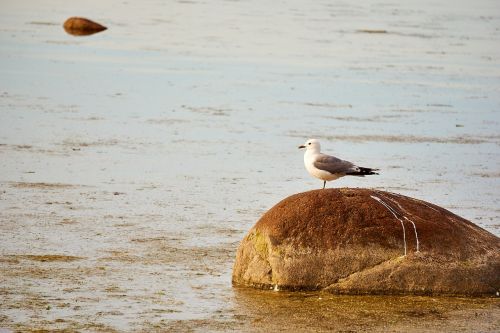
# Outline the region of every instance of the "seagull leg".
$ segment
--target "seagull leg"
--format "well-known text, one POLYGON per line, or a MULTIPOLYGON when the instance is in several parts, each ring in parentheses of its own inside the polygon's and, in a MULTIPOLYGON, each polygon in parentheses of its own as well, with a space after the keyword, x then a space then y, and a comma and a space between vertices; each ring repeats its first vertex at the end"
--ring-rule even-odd
POLYGON ((326 181, 326 179, 324 182, 323 189, 325 189, 326 181))

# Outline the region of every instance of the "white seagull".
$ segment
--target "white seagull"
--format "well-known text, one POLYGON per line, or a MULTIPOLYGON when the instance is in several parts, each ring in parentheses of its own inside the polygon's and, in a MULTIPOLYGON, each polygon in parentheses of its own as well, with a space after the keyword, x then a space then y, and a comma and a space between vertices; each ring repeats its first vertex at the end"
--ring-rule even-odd
POLYGON ((320 142, 316 139, 309 139, 305 144, 298 147, 300 149, 305 148, 304 161, 305 166, 309 174, 324 181, 323 189, 324 189, 327 181, 331 181, 347 175, 363 177, 366 175, 372 175, 377 174, 378 169, 360 167, 348 161, 342 160, 336 157, 320 153, 320 142))

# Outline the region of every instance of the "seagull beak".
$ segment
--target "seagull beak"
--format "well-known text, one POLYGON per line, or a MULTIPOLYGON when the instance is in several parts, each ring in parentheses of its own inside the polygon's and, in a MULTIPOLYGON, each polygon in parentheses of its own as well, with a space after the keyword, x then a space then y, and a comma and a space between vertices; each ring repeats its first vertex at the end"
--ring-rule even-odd
POLYGON ((306 146, 302 145, 297 148, 300 149, 306 148, 306 146))

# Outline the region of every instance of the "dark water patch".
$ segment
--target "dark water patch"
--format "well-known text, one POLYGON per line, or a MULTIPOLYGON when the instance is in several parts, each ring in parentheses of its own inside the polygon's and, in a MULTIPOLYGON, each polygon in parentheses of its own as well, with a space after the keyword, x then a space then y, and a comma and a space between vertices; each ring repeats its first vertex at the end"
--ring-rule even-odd
MULTIPOLYGON (((51 155, 51 156, 58 155, 62 155, 66 156, 65 152, 59 151, 54 150, 40 147, 29 144, 0 144, 0 152, 9 152, 7 151, 16 152, 20 152, 32 154, 36 154, 51 155)), ((30 173, 35 171, 25 172, 30 173)))
POLYGON ((432 105, 428 105, 428 108, 400 108, 391 110, 391 111, 401 113, 429 113, 450 114, 459 114, 459 112, 451 108, 453 107, 435 107, 437 106, 432 107, 432 105))
POLYGON ((376 34, 387 34, 388 32, 387 30, 379 29, 359 29, 355 31, 359 33, 376 34))
POLYGON ((154 125, 165 125, 182 124, 191 122, 189 120, 173 118, 157 118, 155 119, 149 119, 145 121, 146 123, 154 125))
POLYGON ((473 173, 472 176, 478 176, 484 178, 500 178, 500 172, 476 172, 478 173, 473 173))
POLYGON ((324 103, 308 102, 305 102, 301 103, 296 103, 299 104, 310 107, 324 108, 341 109, 351 109, 353 106, 350 104, 344 104, 324 103))
POLYGON ((434 35, 421 33, 403 32, 395 31, 390 31, 383 29, 359 29, 355 31, 357 32, 356 33, 366 34, 381 35, 392 35, 404 37, 420 38, 425 39, 429 39, 438 37, 438 35, 434 35))
POLYGON ((116 139, 101 139, 94 141, 82 141, 74 139, 66 139, 60 144, 64 146, 79 147, 97 147, 110 146, 114 146, 118 145, 119 141, 116 139))
POLYGON ((195 113, 207 115, 218 116, 229 116, 230 109, 226 108, 214 107, 197 107, 182 105, 182 108, 195 113))
POLYGON ((10 257, 27 260, 42 262, 69 262, 81 260, 86 258, 75 256, 64 255, 56 254, 45 254, 41 255, 18 255, 10 256, 10 257))
POLYGON ((21 188, 45 189, 52 189, 56 190, 61 189, 66 189, 80 187, 80 185, 67 184, 59 183, 34 182, 10 182, 10 183, 12 187, 21 188))
POLYGON ((72 120, 77 121, 98 121, 107 120, 103 117, 97 116, 90 116, 88 117, 64 117, 64 119, 72 120))
POLYGON ((400 115, 394 114, 396 115, 387 115, 377 116, 367 117, 345 116, 321 116, 321 118, 327 119, 331 119, 339 121, 348 122, 390 122, 395 120, 393 119, 398 119, 408 117, 405 115, 400 115))
MULTIPOLYGON (((466 136, 446 137, 442 138, 438 137, 403 135, 343 135, 325 136, 320 135, 316 138, 332 141, 343 141, 360 143, 361 142, 374 142, 397 143, 425 143, 448 144, 473 145, 488 143, 500 144, 500 137, 494 136, 486 136, 478 137, 466 136)), ((291 134, 292 137, 304 137, 301 135, 291 134)))
POLYGON ((426 105, 432 107, 445 108, 452 108, 453 106, 454 105, 446 104, 435 103, 433 104, 428 104, 426 105))
POLYGON ((46 40, 45 42, 46 44, 59 45, 77 45, 81 44, 81 42, 76 40, 46 40))
POLYGON ((52 26, 57 26, 60 24, 56 22, 40 21, 30 21, 32 22, 28 22, 28 24, 33 25, 52 26))

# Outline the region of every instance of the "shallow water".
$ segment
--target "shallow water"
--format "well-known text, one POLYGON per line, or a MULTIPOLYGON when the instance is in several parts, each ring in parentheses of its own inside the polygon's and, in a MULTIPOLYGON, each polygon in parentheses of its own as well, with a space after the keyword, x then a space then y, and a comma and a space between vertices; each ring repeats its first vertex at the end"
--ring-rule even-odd
MULTIPOLYGON (((311 302, 321 296, 235 290, 230 285, 231 267, 238 242, 266 209, 291 194, 321 187, 322 183, 307 176, 298 147, 309 137, 321 138, 325 151, 366 166, 381 168, 381 176, 338 180, 328 186, 369 187, 392 191, 438 204, 500 236, 500 8, 496 1, 440 3, 409 0, 403 4, 381 2, 293 1, 282 3, 223 1, 145 1, 139 2, 87 1, 76 6, 55 0, 41 4, 9 1, 0 4, 0 288, 0 327, 107 330, 147 330, 158 328, 185 330, 274 330, 286 323, 298 330, 403 330, 408 328, 432 331, 431 323, 448 330, 479 328, 485 331, 498 329, 499 307, 496 300, 425 299, 418 315, 388 309, 373 314, 364 304, 380 304, 385 299, 321 297, 327 308, 346 303, 367 313, 337 309, 346 316, 320 318, 311 302), (87 37, 69 36, 61 27, 65 19, 75 15, 88 17, 109 27, 108 31, 87 37), (290 311, 271 311, 273 320, 266 319, 265 311, 282 307, 290 311), (420 326, 415 316, 426 322, 420 326)), ((419 299, 403 298, 401 304, 420 304, 419 299)))

